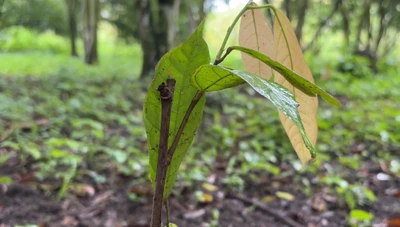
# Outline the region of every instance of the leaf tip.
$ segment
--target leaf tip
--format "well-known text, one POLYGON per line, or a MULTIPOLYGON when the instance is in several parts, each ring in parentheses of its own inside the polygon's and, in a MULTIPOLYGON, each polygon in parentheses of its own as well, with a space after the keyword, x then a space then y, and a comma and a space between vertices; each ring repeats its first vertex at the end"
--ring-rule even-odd
POLYGON ((302 162, 302 166, 301 167, 298 171, 304 171, 306 167, 310 165, 316 161, 316 157, 312 157, 312 158, 304 162, 302 162))
POLYGON ((342 105, 337 99, 332 96, 330 97, 332 98, 327 99, 323 99, 326 101, 330 104, 336 107, 340 107, 338 108, 342 107, 342 105))

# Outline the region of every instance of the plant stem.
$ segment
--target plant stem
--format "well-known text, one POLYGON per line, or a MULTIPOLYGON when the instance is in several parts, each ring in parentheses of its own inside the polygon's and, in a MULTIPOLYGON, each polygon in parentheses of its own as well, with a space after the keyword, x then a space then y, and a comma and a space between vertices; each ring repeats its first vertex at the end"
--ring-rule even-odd
POLYGON ((170 124, 170 120, 174 88, 176 83, 175 79, 169 78, 167 80, 167 84, 163 83, 157 88, 160 93, 161 101, 161 108, 162 110, 160 132, 159 149, 157 167, 155 189, 153 197, 152 215, 151 222, 151 227, 160 227, 162 220, 162 210, 164 190, 165 181, 168 165, 167 157, 168 147, 168 141, 170 124))
POLYGON ((218 62, 218 58, 219 60, 225 48, 227 41, 228 40, 231 33, 234 27, 239 19, 248 8, 249 4, 253 3, 252 2, 252 0, 249 0, 249 1, 245 6, 239 13, 235 18, 231 25, 228 27, 227 32, 219 50, 215 58, 214 65, 216 65, 220 63, 221 61, 218 62))
MULTIPOLYGON (((289 47, 288 39, 285 32, 284 32, 281 20, 280 19, 277 15, 277 10, 273 5, 267 4, 268 5, 258 6, 247 6, 248 9, 265 9, 265 8, 273 10, 273 11, 278 22, 281 28, 281 31, 284 37, 285 42, 287 47, 289 47)), ((292 56, 290 48, 288 48, 288 50, 291 62, 291 69, 293 69, 293 65, 292 56)))
POLYGON ((214 65, 218 65, 220 63, 231 53, 232 49, 233 48, 229 47, 228 48, 223 56, 217 59, 216 60, 215 58, 214 65))
POLYGON ((276 15, 276 10, 274 6, 269 4, 268 5, 258 6, 253 6, 250 4, 254 1, 250 0, 245 6, 239 13, 235 18, 231 25, 229 26, 226 34, 222 44, 215 58, 214 65, 217 65, 222 62, 227 55, 226 53, 222 59, 221 57, 226 45, 228 39, 233 29, 240 17, 244 14, 246 10, 251 9, 257 9, 268 8, 272 9, 275 13, 276 15))
POLYGON ((187 123, 192 112, 197 104, 200 100, 204 94, 204 92, 202 91, 197 91, 197 92, 191 102, 179 127, 173 142, 171 145, 171 146, 168 151, 168 166, 170 162, 177 147, 181 136, 182 136, 183 132, 184 129, 187 123))

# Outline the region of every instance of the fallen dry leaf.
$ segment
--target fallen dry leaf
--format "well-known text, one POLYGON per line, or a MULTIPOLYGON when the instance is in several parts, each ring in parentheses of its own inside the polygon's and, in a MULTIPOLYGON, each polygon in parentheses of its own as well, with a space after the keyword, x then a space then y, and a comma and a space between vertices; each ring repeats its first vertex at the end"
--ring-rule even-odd
POLYGON ((262 198, 262 202, 269 203, 267 202, 272 202, 275 198, 272 196, 265 196, 262 198))
POLYGON ((397 217, 393 218, 387 221, 387 227, 400 227, 400 217, 397 217))
POLYGON ((315 194, 311 199, 311 205, 312 209, 319 212, 323 212, 327 210, 327 204, 325 200, 323 198, 321 194, 315 194))
POLYGON ((218 187, 214 185, 207 183, 203 183, 202 186, 205 190, 212 192, 218 190, 218 187))
POLYGON ((275 194, 278 198, 290 201, 293 201, 295 197, 291 194, 287 192, 279 191, 278 190, 275 194))
POLYGON ((78 222, 75 217, 71 216, 65 216, 62 221, 61 224, 65 226, 77 226, 78 224, 78 222))
POLYGON ((95 190, 94 187, 88 184, 72 184, 69 189, 70 191, 76 195, 81 196, 93 196, 95 194, 95 190))
POLYGON ((389 195, 390 196, 397 197, 395 198, 400 198, 400 189, 398 188, 396 188, 392 189, 394 188, 385 190, 385 194, 389 195))
POLYGON ((184 218, 187 219, 193 219, 198 218, 202 216, 206 213, 205 209, 201 209, 194 211, 184 214, 184 218))
POLYGON ((206 193, 204 193, 202 197, 202 202, 209 203, 211 203, 213 200, 213 195, 206 193))

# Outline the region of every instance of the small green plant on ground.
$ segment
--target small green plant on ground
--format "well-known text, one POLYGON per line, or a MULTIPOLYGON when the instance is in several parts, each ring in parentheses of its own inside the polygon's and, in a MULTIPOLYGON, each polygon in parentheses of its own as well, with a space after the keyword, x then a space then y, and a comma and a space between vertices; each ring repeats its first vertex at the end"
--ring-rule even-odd
POLYGON ((174 184, 181 163, 194 137, 195 132, 201 122, 203 109, 205 104, 205 93, 233 87, 247 83, 258 93, 271 101, 278 109, 282 123, 295 150, 303 165, 314 159, 316 155, 315 145, 317 134, 316 112, 318 104, 317 94, 330 104, 341 106, 338 101, 313 83, 313 78, 304 58, 299 44, 289 21, 281 11, 270 5, 258 6, 250 1, 237 16, 229 28, 213 64, 210 64, 209 50, 207 44, 202 37, 203 22, 185 43, 173 49, 161 58, 156 68, 156 75, 148 91, 143 108, 143 112, 148 140, 148 147, 150 155, 150 178, 155 189, 153 203, 151 227, 160 227, 162 222, 162 208, 164 203, 166 208, 166 224, 170 227, 168 200, 168 196, 174 184), (220 65, 232 51, 240 51, 246 71, 242 71, 229 68, 220 65), (241 23, 239 45, 227 48, 224 55, 225 46, 234 26, 241 17, 241 23), (273 33, 261 11, 264 7, 270 9, 274 12, 274 31, 273 33))

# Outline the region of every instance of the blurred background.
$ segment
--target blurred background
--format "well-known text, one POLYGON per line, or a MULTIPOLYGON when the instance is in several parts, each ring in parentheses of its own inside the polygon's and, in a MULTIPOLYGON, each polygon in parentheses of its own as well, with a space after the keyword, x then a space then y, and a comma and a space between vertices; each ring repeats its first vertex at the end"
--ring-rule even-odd
MULTIPOLYGON (((247 0, 46 0, 0 0, 0 226, 149 226, 152 191, 148 176, 148 159, 146 134, 142 120, 142 103, 154 74, 154 68, 158 61, 168 50, 185 41, 204 18, 206 25, 204 35, 213 60, 230 25, 247 0)), ((245 86, 208 94, 202 124, 182 166, 171 199, 171 220, 181 226, 291 226, 282 219, 289 219, 302 226, 400 226, 400 89, 399 52, 400 0, 270 0, 256 2, 260 4, 271 4, 283 10, 291 21, 317 84, 339 99, 344 107, 336 108, 320 102, 318 121, 319 129, 317 161, 299 172, 301 165, 280 123, 276 110, 268 101, 257 96, 251 88, 245 86), (252 198, 275 210, 280 215, 268 213, 253 203, 252 198)), ((242 69, 240 54, 231 54, 224 62, 225 66, 242 69)), ((231 36, 228 45, 238 44, 238 25, 231 36)), ((271 12, 265 11, 266 18, 271 21, 271 12)))

